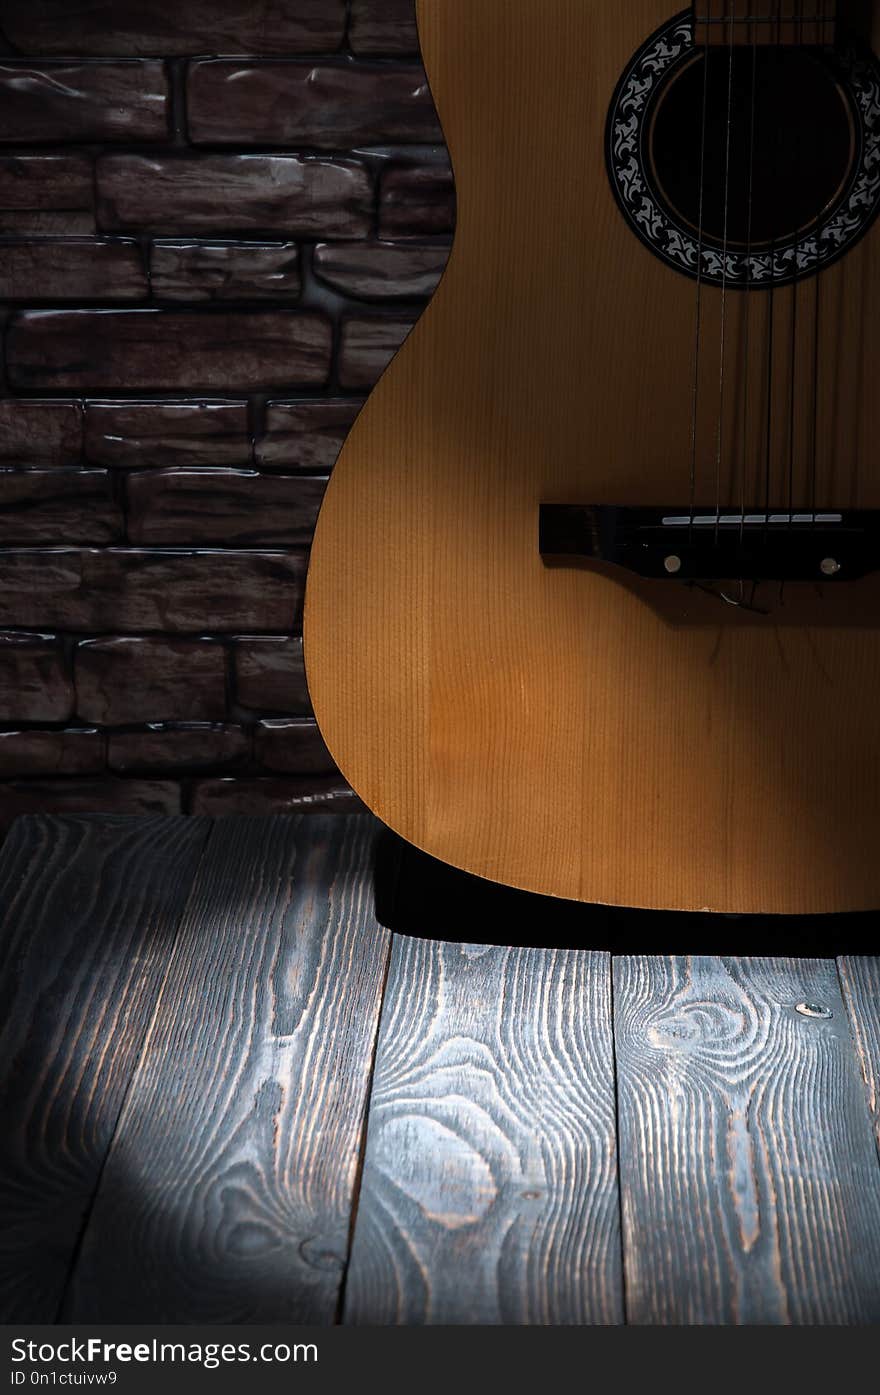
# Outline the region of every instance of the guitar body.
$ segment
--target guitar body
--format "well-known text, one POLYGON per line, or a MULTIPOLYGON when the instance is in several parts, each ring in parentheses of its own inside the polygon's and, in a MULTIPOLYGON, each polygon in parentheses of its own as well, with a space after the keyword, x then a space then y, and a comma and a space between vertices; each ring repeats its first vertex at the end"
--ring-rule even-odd
MULTIPOLYGON (((878 579, 763 581, 756 587, 645 578, 608 563, 551 565, 538 549, 538 512, 544 504, 718 508, 815 508, 880 509, 880 223, 873 222, 816 277, 751 292, 681 273, 628 225, 609 171, 607 121, 622 80, 653 35, 677 17, 667 0, 419 0, 422 51, 454 165, 459 219, 450 263, 434 299, 367 402, 337 462, 317 525, 306 591, 306 671, 318 722, 339 768, 378 817, 416 846, 457 867, 522 889, 590 902, 741 913, 835 912, 880 906, 880 585, 878 579)), ((862 37, 878 49, 877 20, 862 37)))

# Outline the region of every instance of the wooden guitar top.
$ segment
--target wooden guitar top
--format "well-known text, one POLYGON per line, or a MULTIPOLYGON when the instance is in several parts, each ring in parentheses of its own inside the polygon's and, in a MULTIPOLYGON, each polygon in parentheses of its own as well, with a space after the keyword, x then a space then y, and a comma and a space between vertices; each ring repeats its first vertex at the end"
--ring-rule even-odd
POLYGON ((695 361, 696 283, 657 256, 625 223, 606 168, 606 121, 620 78, 654 31, 676 19, 676 6, 656 0, 419 0, 422 51, 457 178, 458 226, 450 263, 434 299, 363 409, 337 463, 317 525, 307 586, 304 646, 313 705, 323 734, 344 775, 381 819, 421 849, 480 876, 555 896, 634 906, 778 913, 828 912, 880 906, 880 585, 875 574, 862 581, 762 583, 747 609, 738 590, 637 579, 606 565, 547 567, 538 550, 540 504, 687 505, 695 453, 699 507, 752 505, 769 478, 769 506, 809 497, 820 508, 880 508, 880 225, 874 224, 820 276, 748 295, 707 282, 700 291, 700 351, 695 361))

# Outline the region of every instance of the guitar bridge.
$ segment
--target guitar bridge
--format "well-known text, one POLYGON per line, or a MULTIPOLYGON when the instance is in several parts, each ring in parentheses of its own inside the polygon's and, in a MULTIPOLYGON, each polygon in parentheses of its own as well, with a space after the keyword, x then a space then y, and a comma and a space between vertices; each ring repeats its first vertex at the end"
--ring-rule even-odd
POLYGON ((540 506, 539 541, 541 555, 547 565, 563 566, 593 562, 615 565, 644 578, 700 582, 729 581, 801 581, 838 582, 860 578, 880 568, 880 510, 716 512, 677 507, 655 508, 590 505, 544 504, 540 506))

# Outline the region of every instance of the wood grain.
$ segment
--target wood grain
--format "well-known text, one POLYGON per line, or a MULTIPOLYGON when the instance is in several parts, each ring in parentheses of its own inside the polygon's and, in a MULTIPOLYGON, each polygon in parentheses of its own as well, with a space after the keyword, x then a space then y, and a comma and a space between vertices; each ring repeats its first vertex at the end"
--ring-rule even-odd
POLYGON ((602 954, 463 946, 395 937, 371 1098, 365 1161, 343 1320, 355 1324, 439 1324, 616 1323, 623 1318, 610 1015, 610 960, 602 954))
POLYGON ((371 820, 318 817, 220 819, 195 884, 140 1066, 127 1098, 64 1311, 66 1322, 333 1322, 348 1248, 350 1216, 389 936, 373 920, 370 898, 371 820))
POLYGON ((880 957, 848 956, 838 959, 838 967, 845 1001, 857 1050, 878 1146, 880 1150, 880 957))
POLYGON ((844 1324, 880 1322, 880 1169, 833 960, 617 958, 614 967, 615 1034, 617 1051, 621 1182, 629 1321, 636 1323, 844 1324), (832 1009, 831 1020, 806 1018, 793 1010, 803 999, 832 1009))
POLYGON ((66 816, 25 818, 14 823, 0 854, 0 1040, 0 1208, 4 1214, 0 1247, 0 1310, 3 1322, 54 1322, 161 984, 162 975, 190 884, 210 829, 207 819, 66 816))
MULTIPOLYGON (((615 85, 646 37, 683 8, 670 0, 418 0, 421 46, 455 169, 459 216, 452 256, 434 299, 364 407, 333 473, 316 529, 306 596, 305 653, 313 707, 332 755, 360 797, 392 828, 427 853, 486 878, 573 899, 653 908, 795 914, 876 908, 880 901, 880 731, 872 695, 880 682, 880 577, 852 584, 759 588, 760 616, 680 583, 623 584, 608 571, 543 567, 536 541, 540 502, 668 506, 691 498, 695 285, 648 252, 622 221, 605 170, 605 123, 615 85)), ((698 508, 764 498, 765 422, 770 414, 770 509, 794 495, 823 507, 880 506, 880 475, 869 468, 880 422, 880 221, 819 282, 819 382, 813 372, 814 283, 746 296, 706 285, 702 294, 695 499, 698 508), (817 403, 816 492, 811 485, 813 401, 817 403), (791 370, 794 305, 802 345, 791 370), (723 459, 715 490, 719 416, 723 459), (720 407, 718 385, 723 367, 728 390, 720 407)), ((880 49, 880 6, 874 6, 873 42, 880 49)))
POLYGON ((697 0, 694 10, 695 16, 694 40, 696 46, 712 45, 722 47, 733 45, 829 45, 834 43, 838 6, 835 0, 762 0, 697 0))

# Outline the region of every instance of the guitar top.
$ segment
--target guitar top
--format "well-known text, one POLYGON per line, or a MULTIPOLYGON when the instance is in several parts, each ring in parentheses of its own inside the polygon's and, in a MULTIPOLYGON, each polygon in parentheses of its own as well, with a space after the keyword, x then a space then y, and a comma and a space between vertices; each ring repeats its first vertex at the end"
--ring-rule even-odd
POLYGON ((458 225, 449 265, 435 297, 364 407, 336 465, 317 526, 306 591, 305 642, 308 683, 323 736, 344 774, 377 816, 418 847, 464 870, 524 889, 588 902, 743 913, 829 913, 880 906, 880 222, 880 6, 805 0, 703 0, 686 9, 658 0, 418 0, 421 47, 457 179, 458 225))

